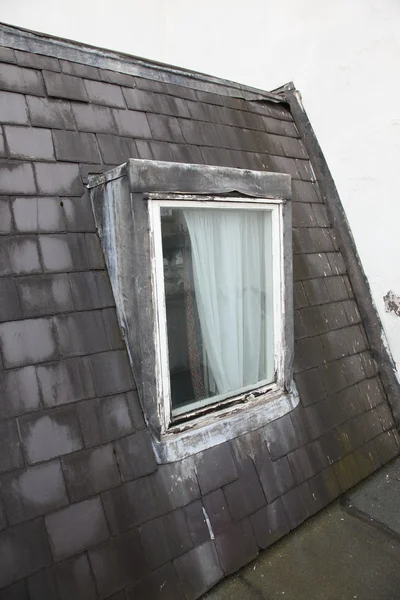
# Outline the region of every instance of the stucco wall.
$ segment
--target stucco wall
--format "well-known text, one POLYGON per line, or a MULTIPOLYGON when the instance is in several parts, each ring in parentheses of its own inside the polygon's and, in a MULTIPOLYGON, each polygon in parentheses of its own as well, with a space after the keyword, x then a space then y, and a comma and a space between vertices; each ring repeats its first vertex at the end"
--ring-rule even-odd
POLYGON ((396 267, 400 246, 400 236, 398 232, 400 181, 397 174, 400 156, 400 106, 397 100, 399 90, 400 50, 399 46, 400 4, 394 0, 355 0, 350 3, 346 0, 325 3, 314 0, 249 0, 245 3, 234 0, 205 0, 199 5, 182 0, 142 2, 120 1, 118 12, 109 0, 98 0, 95 13, 90 2, 70 0, 66 13, 60 19, 59 4, 45 0, 19 0, 16 4, 0 0, 1 19, 5 22, 205 72, 266 89, 272 89, 290 80, 301 90, 305 106, 323 149, 341 195, 363 264, 396 361, 400 362, 400 319, 392 314, 385 313, 383 297, 390 289, 400 294, 400 272, 396 267))

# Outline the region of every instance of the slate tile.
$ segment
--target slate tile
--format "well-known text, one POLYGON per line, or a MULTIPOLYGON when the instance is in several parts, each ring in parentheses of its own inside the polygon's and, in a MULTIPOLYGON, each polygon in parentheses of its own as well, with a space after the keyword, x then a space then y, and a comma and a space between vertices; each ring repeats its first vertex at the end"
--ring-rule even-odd
POLYGON ((330 329, 326 320, 324 308, 323 306, 316 306, 312 307, 307 307, 301 310, 300 312, 305 331, 305 334, 311 337, 316 336, 322 334, 326 332, 330 329))
MULTIPOLYGON (((299 174, 297 168, 297 162, 295 159, 279 156, 271 156, 271 163, 273 172, 285 173, 289 174, 294 179, 299 179, 299 174)), ((296 222, 296 226, 299 226, 297 220, 296 222)), ((297 203, 294 201, 293 206, 297 203)))
POLYGON ((302 254, 293 256, 293 270, 294 280, 302 280, 326 277, 332 275, 331 267, 326 254, 322 253, 315 253, 313 254, 302 254))
POLYGON ((321 341, 323 345, 324 349, 324 354, 327 362, 333 361, 344 356, 348 355, 348 349, 344 332, 347 330, 333 330, 321 335, 321 341))
POLYGON ((216 537, 215 541, 222 569, 226 575, 230 574, 238 570, 257 556, 258 549, 249 519, 245 520, 230 526, 227 530, 216 537))
POLYGON ((203 505, 201 501, 198 500, 184 507, 184 512, 189 533, 194 546, 198 546, 210 539, 210 535, 205 518, 203 505))
POLYGON ((40 405, 40 401, 39 390, 34 367, 29 366, 18 369, 6 371, 2 370, 0 373, 0 395, 1 399, 0 406, 0 418, 2 419, 20 415, 29 412, 37 410, 40 405))
MULTIPOLYGON (((192 145, 218 147, 222 145, 218 135, 215 124, 193 121, 185 119, 180 119, 178 123, 185 142, 192 145)), ((179 142, 183 140, 180 139, 173 139, 169 141, 179 142)))
POLYGON ((26 317, 43 316, 50 313, 65 312, 73 310, 73 303, 67 275, 36 275, 34 276, 21 277, 16 280, 19 294, 21 301, 23 315, 26 317))
POLYGON ((349 327, 343 330, 344 335, 346 344, 349 354, 357 354, 363 352, 369 348, 366 336, 361 326, 357 326, 349 327))
POLYGON ((289 490, 295 485, 295 480, 286 456, 274 461, 269 460, 265 455, 260 457, 256 457, 256 467, 266 498, 269 503, 273 502, 276 498, 289 490))
POLYGON ((366 377, 370 378, 376 376, 378 373, 378 369, 377 364, 370 351, 365 351, 360 354, 360 357, 366 377))
POLYGON ((149 431, 142 431, 117 441, 114 446, 121 475, 123 481, 127 481, 153 473, 157 468, 157 464, 155 458, 149 431))
POLYGON ((230 449, 229 445, 225 443, 208 449, 196 455, 195 459, 196 463, 197 475, 202 495, 206 493, 234 481, 238 476, 236 467, 230 449))
POLYGON ((51 564, 52 560, 50 549, 45 530, 44 524, 42 519, 38 519, 8 529, 0 534, 0 563, 3 567, 0 571, 0 587, 4 587, 16 580, 28 576, 38 570, 51 564))
MULTIPOLYGON (((80 163, 79 167, 82 180, 84 184, 88 183, 90 175, 94 175, 108 171, 112 167, 109 165, 101 164, 94 164, 80 163)), ((82 197, 88 196, 88 190, 85 191, 82 197)), ((114 167, 119 165, 113 165, 114 167)), ((65 200, 63 198, 63 203, 65 200)))
POLYGON ((44 98, 33 96, 27 96, 26 99, 29 111, 31 125, 39 127, 47 127, 53 129, 64 129, 71 130, 75 129, 75 123, 71 109, 70 102, 48 98, 44 98))
POLYGON ((349 489, 355 485, 360 481, 362 477, 360 473, 356 462, 353 454, 349 454, 337 463, 333 465, 334 472, 339 484, 340 489, 342 493, 346 492, 349 489))
POLYGON ((110 540, 105 544, 95 549, 89 550, 89 558, 94 575, 99 595, 101 599, 105 599, 112 594, 145 576, 148 571, 139 537, 137 532, 134 530, 122 536, 110 540))
MULTIPOLYGON (((84 194, 80 197, 70 198, 63 198, 59 204, 62 205, 65 216, 66 225, 69 232, 92 232, 96 231, 95 223, 88 190, 85 190, 84 194)), ((81 170, 83 165, 80 165, 81 170)))
POLYGON ((305 409, 299 404, 298 407, 290 414, 292 422, 296 430, 301 445, 306 444, 320 436, 324 429, 312 407, 309 409, 305 409))
POLYGON ((170 144, 170 147, 173 158, 173 161, 181 162, 187 164, 203 164, 204 162, 202 155, 198 146, 191 146, 183 144, 170 144))
POLYGON ((343 359, 339 359, 337 360, 321 366, 319 370, 323 383, 325 389, 328 395, 333 394, 349 386, 344 373, 344 368, 343 359))
POLYGON ((346 276, 335 276, 333 277, 329 277, 325 279, 325 284, 329 295, 332 302, 338 302, 336 301, 346 300, 350 297, 349 294, 349 284, 346 276))
POLYGON ((239 479, 225 486, 224 487, 224 494, 226 498, 230 513, 234 521, 239 521, 255 512, 265 505, 266 501, 263 490, 261 485, 253 462, 251 458, 243 459, 237 459, 239 479))
POLYGON ((109 346, 101 311, 88 311, 83 312, 57 316, 54 321, 57 333, 57 337, 61 353, 64 357, 68 357, 95 353, 108 350, 109 346))
POLYGON ((71 556, 107 540, 109 536, 108 529, 101 502, 100 496, 92 499, 77 503, 60 510, 45 517, 46 528, 48 533, 54 556, 57 560, 71 556))
POLYGON ((174 157, 172 151, 168 142, 159 142, 149 141, 148 144, 151 150, 152 155, 155 160, 161 161, 165 161, 174 162, 174 157))
POLYGON ((307 337, 308 333, 305 326, 304 322, 302 318, 302 315, 300 310, 295 310, 294 313, 294 340, 298 340, 307 337))
POLYGON ((329 466, 328 459, 325 454, 321 449, 318 442, 314 442, 296 450, 287 455, 288 460, 297 484, 299 484, 309 479, 325 468, 329 466))
POLYGON ((222 533, 233 523, 232 519, 225 496, 222 489, 218 489, 206 495, 202 498, 204 508, 208 519, 213 533, 215 535, 222 533))
POLYGON ((139 598, 157 600, 183 600, 184 596, 175 569, 170 562, 157 570, 151 573, 142 579, 137 583, 126 590, 126 596, 127 600, 136 600, 139 598))
POLYGON ((0 74, 0 89, 4 90, 8 90, 25 94, 41 96, 45 96, 42 77, 40 72, 36 70, 21 67, 16 65, 8 64, 2 64, 2 68, 0 74))
POLYGON ((313 210, 315 219, 318 227, 327 228, 331 226, 329 218, 326 207, 324 204, 313 204, 312 209, 313 210))
POLYGON ((328 467, 328 468, 315 475, 308 483, 310 488, 311 493, 315 500, 319 510, 325 507, 340 495, 340 490, 333 467, 328 467))
POLYGON ((30 600, 26 586, 26 579, 18 582, 0 590, 0 600, 30 600))
POLYGON ((98 134, 97 137, 101 154, 104 162, 110 165, 117 164, 121 164, 125 162, 130 158, 148 158, 138 154, 137 145, 138 142, 130 138, 126 138, 114 135, 98 134))
POLYGON ((1 279, 0 294, 0 321, 7 321, 16 319, 22 316, 22 312, 15 280, 13 277, 5 277, 1 279))
POLYGON ((115 133, 115 123, 111 111, 108 107, 82 104, 83 103, 72 103, 72 109, 78 131, 98 133, 115 133))
POLYGON ((2 477, 2 493, 9 524, 11 525, 34 518, 60 508, 68 504, 68 500, 64 481, 59 461, 55 461, 20 471, 16 471, 2 477))
POLYGON ((200 497, 200 489, 197 481, 193 457, 189 457, 178 462, 159 465, 153 477, 156 486, 165 490, 168 496, 171 508, 174 509, 187 505, 200 497))
POLYGON ((21 437, 29 463, 32 464, 66 454, 81 449, 83 445, 77 417, 74 407, 64 407, 50 412, 43 412, 39 414, 34 413, 20 418, 19 422, 21 437))
POLYGON ((299 309, 309 305, 308 299, 305 293, 303 282, 299 281, 293 283, 293 296, 294 310, 299 309))
POLYGON ((364 439, 362 431, 360 428, 359 423, 358 417, 354 417, 354 418, 347 421, 338 427, 337 427, 336 431, 341 449, 342 449, 342 457, 352 452, 358 448, 364 443, 364 439))
POLYGON ((71 273, 69 277, 74 303, 76 310, 88 310, 102 308, 115 305, 114 299, 109 279, 106 271, 86 271, 84 272, 71 273))
POLYGON ((82 451, 62 458, 61 460, 71 501, 74 502, 87 498, 93 495, 120 484, 120 477, 119 472, 115 458, 112 445, 96 447, 95 449, 82 451))
POLYGON ((13 195, 20 194, 24 194, 31 195, 36 194, 36 186, 32 166, 30 163, 22 163, 14 161, 9 162, 5 161, 0 163, 0 193, 13 195))
POLYGON ((12 218, 10 203, 8 196, 0 196, 0 234, 6 234, 11 233, 12 229, 13 229, 12 218))
POLYGON ((116 85, 92 80, 85 80, 84 82, 87 92, 90 101, 96 104, 105 105, 110 107, 125 108, 125 101, 120 87, 116 85))
POLYGON ((224 102, 223 97, 219 94, 204 91, 196 90, 196 96, 199 101, 202 102, 219 106, 224 106, 224 102))
POLYGON ((133 386, 132 374, 128 359, 125 351, 117 351, 105 352, 91 356, 90 361, 96 391, 99 396, 106 396, 112 394, 117 394, 125 391, 129 391, 133 386))
POLYGON ((299 443, 296 432, 293 426, 289 415, 286 415, 273 422, 263 429, 263 433, 269 453, 272 459, 275 460, 287 454, 299 446, 299 443))
POLYGON ((58 362, 45 364, 37 367, 37 375, 41 391, 43 404, 49 408, 90 398, 95 395, 93 383, 88 358, 81 357, 68 359, 58 362))
POLYGON ((42 232, 65 231, 65 221, 60 202, 58 198, 45 197, 41 198, 21 197, 17 197, 12 202, 12 208, 16 231, 21 233, 41 231, 42 232))
POLYGON ((325 316, 326 323, 331 330, 347 327, 348 323, 347 315, 342 303, 338 302, 324 305, 322 309, 325 316))
POLYGON ((6 245, 8 250, 9 262, 12 271, 14 275, 21 275, 31 273, 36 273, 41 271, 36 238, 27 236, 20 236, 18 237, 11 237, 0 239, 0 245, 6 245))
POLYGON ((394 421, 393 415, 391 410, 388 404, 384 403, 379 405, 376 410, 378 414, 380 420, 384 431, 394 428, 396 425, 394 421))
POLYGON ((86 239, 83 234, 68 233, 57 235, 43 235, 39 236, 39 242, 44 268, 48 272, 57 272, 77 270, 86 270, 89 268, 87 252, 86 239))
POLYGON ((199 598, 208 590, 214 586, 218 581, 225 576, 220 566, 218 557, 214 543, 210 541, 193 549, 174 560, 174 565, 176 570, 187 600, 199 598))
MULTIPOLYGON (((56 164, 46 163, 35 163, 35 169, 37 182, 39 193, 45 195, 68 196, 81 196, 83 192, 83 185, 80 177, 79 166, 76 164, 60 163, 56 164)), ((13 193, 24 193, 24 190, 19 190, 13 193)))
POLYGON ((0 60, 1 62, 12 63, 16 63, 15 51, 13 49, 4 47, 0 47, 0 60))
POLYGON ((16 49, 15 53, 17 64, 28 68, 45 69, 53 71, 59 71, 60 69, 59 62, 57 58, 51 57, 29 52, 23 52, 16 49))
POLYGON ((28 583, 30 598, 32 600, 44 600, 50 598, 61 600, 69 600, 73 598, 76 600, 95 600, 97 596, 95 585, 86 553, 80 556, 60 563, 36 574, 29 578, 28 583))
POLYGON ((60 66, 62 72, 68 75, 96 80, 100 80, 100 72, 98 68, 84 64, 82 64, 65 60, 59 60, 60 66))
POLYGON ((395 437, 392 431, 386 431, 374 439, 375 444, 380 460, 383 466, 392 459, 399 454, 399 447, 395 437))
POLYGON ((147 118, 145 113, 137 111, 121 110, 113 109, 113 115, 117 126, 117 130, 120 135, 137 138, 150 138, 152 137, 147 118))
POLYGON ((146 140, 136 140, 137 156, 142 159, 147 159, 152 160, 154 157, 150 146, 150 142, 146 140))
MULTIPOLYGON (((48 96, 58 98, 76 100, 84 102, 88 102, 88 95, 83 80, 78 77, 76 77, 64 74, 47 71, 43 71, 43 75, 47 93, 48 96)), ((30 90, 27 90, 28 93, 34 93, 30 90)), ((45 95, 43 94, 35 94, 38 95, 45 95)))
POLYGON ((55 150, 57 159, 63 161, 78 162, 97 163, 101 162, 100 156, 96 141, 95 135, 91 133, 85 133, 69 131, 54 130, 53 135, 55 150))
POLYGON ((331 302, 331 298, 328 292, 326 285, 326 280, 330 278, 320 278, 314 279, 310 279, 302 282, 309 304, 313 306, 317 305, 331 302))
POLYGON ((136 87, 136 78, 132 76, 127 74, 105 69, 100 69, 99 71, 100 79, 105 82, 127 87, 136 87))
POLYGON ((359 425, 360 429, 363 434, 365 443, 369 441, 378 435, 382 433, 383 429, 382 423, 379 417, 378 409, 374 409, 359 416, 359 425))
POLYGON ((316 181, 315 174, 312 168, 312 166, 309 160, 295 159, 296 168, 301 180, 303 181, 315 183, 316 181))
POLYGON ((359 323, 361 322, 361 318, 356 302, 353 300, 346 300, 341 303, 344 310, 346 314, 349 324, 354 324, 359 323))
POLYGON ((21 468, 23 464, 23 460, 20 445, 16 419, 11 419, 0 421, 0 473, 16 469, 21 468))
POLYGON ((5 138, 3 133, 3 129, 0 125, 0 157, 5 157, 7 156, 6 143, 5 138))
POLYGON ((258 547, 262 549, 267 548, 289 532, 289 527, 286 515, 280 499, 278 499, 268 505, 262 508, 252 515, 251 514, 250 520, 258 547))
POLYGON ((105 269, 105 264, 104 257, 101 246, 99 238, 97 233, 86 233, 85 238, 86 250, 89 267, 91 269, 105 269))
POLYGON ((360 478, 364 479, 370 475, 381 467, 381 462, 375 444, 374 439, 358 449, 353 453, 360 474, 360 478))
POLYGON ((312 203, 312 206, 309 207, 311 211, 313 211, 313 219, 311 216, 311 219, 316 225, 321 226, 318 220, 318 212, 313 210, 314 203, 321 203, 321 198, 320 198, 316 184, 307 181, 295 180, 292 183, 292 197, 293 203, 299 202, 308 203, 312 203))
POLYGON ((109 346, 110 349, 124 349, 124 342, 122 338, 121 331, 118 322, 115 307, 102 310, 102 314, 109 346))
POLYGON ((0 339, 3 356, 4 365, 8 368, 32 364, 54 359, 58 354, 53 334, 51 321, 46 319, 32 319, 30 320, 14 321, 0 324, 0 339))
POLYGON ((81 428, 86 447, 94 446, 114 440, 130 433, 134 430, 134 425, 125 394, 118 395, 80 402, 77 408, 81 428))
POLYGON ((324 350, 319 337, 314 337, 312 338, 307 338, 295 342, 295 371, 300 371, 318 366, 323 363, 325 359, 324 354, 324 350))
POLYGON ((342 256, 340 252, 332 252, 327 254, 328 259, 331 267, 332 273, 332 275, 342 275, 346 274, 346 269, 344 261, 342 256))
POLYGON ((25 97, 20 94, 4 91, 0 91, 0 122, 18 125, 27 125, 29 121, 28 118, 28 112, 25 97))
POLYGON ((285 156, 293 158, 304 159, 309 159, 308 154, 305 148, 301 139, 293 137, 282 136, 280 142, 285 156))
POLYGON ((290 529, 294 529, 310 516, 317 510, 317 505, 311 494, 308 482, 306 482, 284 494, 281 499, 289 522, 290 529))
MULTIPOLYGON (((162 89, 157 91, 164 92, 171 95, 190 100, 195 100, 197 99, 195 90, 185 86, 168 83, 164 83, 162 89)), ((143 87, 145 80, 141 79, 137 79, 138 87, 143 87)))

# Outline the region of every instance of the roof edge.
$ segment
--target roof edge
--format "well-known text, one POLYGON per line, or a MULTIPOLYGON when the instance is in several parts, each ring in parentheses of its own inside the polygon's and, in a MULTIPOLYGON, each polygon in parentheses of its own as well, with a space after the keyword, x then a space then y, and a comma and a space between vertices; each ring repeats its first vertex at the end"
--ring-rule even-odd
POLYGON ((4 23, 0 23, 0 45, 9 48, 57 58, 114 71, 135 76, 188 87, 189 81, 191 87, 195 86, 198 90, 224 94, 229 96, 240 97, 247 100, 269 100, 275 102, 285 102, 284 98, 280 95, 228 80, 198 72, 181 68, 119 52, 93 46, 86 44, 33 31, 4 23))

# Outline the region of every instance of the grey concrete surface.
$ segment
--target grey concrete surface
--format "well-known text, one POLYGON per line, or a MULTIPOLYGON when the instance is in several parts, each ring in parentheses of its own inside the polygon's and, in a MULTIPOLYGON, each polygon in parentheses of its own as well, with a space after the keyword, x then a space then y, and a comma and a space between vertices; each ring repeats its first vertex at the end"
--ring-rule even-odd
POLYGON ((255 561, 235 575, 221 583, 205 596, 205 600, 400 600, 400 458, 395 461, 352 491, 344 498, 324 510, 295 531, 259 555, 255 561))

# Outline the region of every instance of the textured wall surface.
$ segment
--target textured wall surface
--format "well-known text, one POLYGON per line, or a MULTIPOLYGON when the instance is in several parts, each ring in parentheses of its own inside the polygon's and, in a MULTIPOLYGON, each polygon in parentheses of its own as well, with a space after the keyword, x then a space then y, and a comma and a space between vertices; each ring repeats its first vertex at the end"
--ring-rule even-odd
POLYGON ((188 78, 188 87, 161 83, 48 57, 0 47, 0 277, 0 599, 195 600, 224 576, 236 571, 266 547, 399 453, 399 440, 340 253, 305 150, 287 106, 196 91, 188 78), (289 173, 293 178, 293 212, 295 332, 295 379, 302 399, 293 413, 260 429, 195 455, 179 463, 157 466, 116 320, 114 302, 84 182, 89 172, 102 172, 132 157, 218 165, 289 173), (204 510, 209 517, 213 537, 204 519, 204 510))

